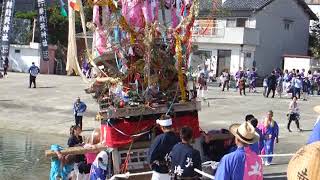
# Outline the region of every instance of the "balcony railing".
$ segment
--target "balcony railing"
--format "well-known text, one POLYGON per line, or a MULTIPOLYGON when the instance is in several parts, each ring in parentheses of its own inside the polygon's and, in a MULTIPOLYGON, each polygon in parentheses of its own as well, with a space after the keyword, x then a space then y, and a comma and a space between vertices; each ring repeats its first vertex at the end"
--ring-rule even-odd
POLYGON ((193 36, 199 36, 216 37, 223 37, 225 34, 225 28, 211 27, 193 27, 193 36))
POLYGON ((201 26, 203 27, 194 27, 193 30, 193 37, 194 41, 206 43, 219 43, 236 44, 240 44, 259 45, 260 40, 259 31, 255 29, 242 27, 205 27, 201 26))

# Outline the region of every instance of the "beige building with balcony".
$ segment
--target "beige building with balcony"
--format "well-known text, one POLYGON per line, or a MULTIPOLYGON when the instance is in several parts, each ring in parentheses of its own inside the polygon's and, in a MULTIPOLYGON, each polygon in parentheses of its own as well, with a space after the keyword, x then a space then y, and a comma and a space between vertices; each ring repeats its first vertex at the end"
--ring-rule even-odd
POLYGON ((224 69, 229 70, 233 75, 240 67, 244 69, 255 67, 261 77, 268 74, 275 68, 282 68, 283 55, 287 54, 296 55, 308 55, 309 23, 310 19, 317 20, 317 16, 312 12, 303 0, 224 0, 217 4, 213 4, 213 0, 204 0, 199 2, 201 2, 200 15, 196 21, 193 30, 193 43, 198 45, 198 51, 194 52, 191 58, 191 64, 193 67, 199 65, 208 64, 209 70, 213 70, 218 77, 224 69))

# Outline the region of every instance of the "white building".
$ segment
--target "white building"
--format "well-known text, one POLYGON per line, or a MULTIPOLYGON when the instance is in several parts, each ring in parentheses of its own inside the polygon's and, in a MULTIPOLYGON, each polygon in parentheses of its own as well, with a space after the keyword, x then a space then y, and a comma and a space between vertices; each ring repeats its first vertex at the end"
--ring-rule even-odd
MULTIPOLYGON (((228 69, 231 73, 235 73, 240 67, 244 69, 249 68, 256 67, 260 76, 268 75, 274 68, 282 68, 283 55, 287 54, 302 55, 307 55, 308 50, 309 24, 310 19, 317 20, 317 16, 314 14, 303 0, 223 0, 219 9, 219 16, 209 13, 212 8, 212 0, 207 4, 201 4, 200 16, 195 25, 193 33, 193 42, 198 46, 199 51, 193 53, 191 64, 196 65, 206 60, 210 70, 211 68, 218 76, 224 69, 228 69)), ((202 3, 208 0, 203 0, 202 3)))
POLYGON ((305 0, 305 1, 313 12, 319 17, 320 15, 320 0, 305 0))
POLYGON ((31 66, 32 62, 35 62, 36 65, 40 67, 40 58, 41 60, 39 45, 38 43, 30 43, 30 45, 19 45, 11 44, 10 46, 9 55, 8 60, 9 58, 9 71, 22 72, 28 72, 29 67, 31 66))

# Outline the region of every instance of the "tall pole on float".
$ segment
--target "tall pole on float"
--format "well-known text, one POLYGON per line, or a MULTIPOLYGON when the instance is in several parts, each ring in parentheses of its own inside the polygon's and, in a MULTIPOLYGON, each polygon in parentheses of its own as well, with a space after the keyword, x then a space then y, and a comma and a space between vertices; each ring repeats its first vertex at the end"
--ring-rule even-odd
MULTIPOLYGON (((4 19, 5 11, 6 0, 3 0, 1 8, 0 24, 0 37, 2 37, 2 31, 3 23, 4 19)), ((2 58, 0 58, 0 67, 4 66, 3 65, 2 58)), ((0 57, 2 57, 2 50, 1 50, 2 48, 0 48, 0 53, 0 57)), ((2 38, 0 38, 0 47, 1 47, 2 43, 2 38)))

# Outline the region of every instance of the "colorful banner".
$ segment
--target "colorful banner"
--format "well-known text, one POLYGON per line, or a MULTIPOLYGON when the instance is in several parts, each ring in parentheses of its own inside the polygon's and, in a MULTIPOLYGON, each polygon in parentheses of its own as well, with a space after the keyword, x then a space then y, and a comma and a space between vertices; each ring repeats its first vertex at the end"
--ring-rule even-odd
POLYGON ((37 0, 38 8, 38 19, 40 30, 40 42, 41 46, 42 58, 44 61, 49 61, 48 46, 48 36, 47 19, 47 10, 46 1, 44 0, 37 0))
POLYGON ((9 38, 11 31, 14 10, 15 0, 7 0, 6 3, 5 7, 5 11, 4 16, 2 29, 1 44, 1 55, 2 59, 4 59, 9 56, 9 51, 10 45, 9 38))

